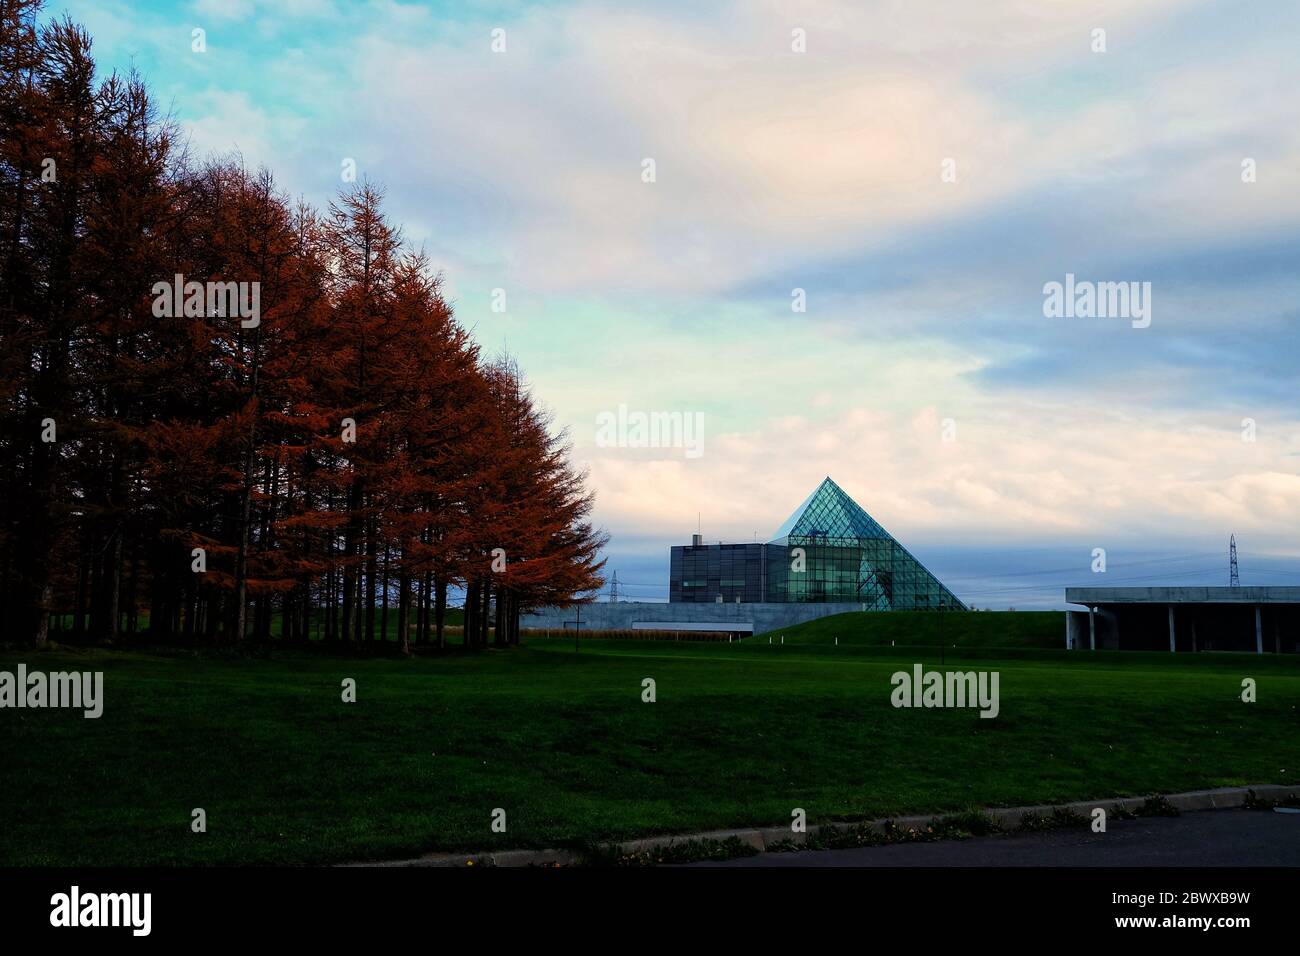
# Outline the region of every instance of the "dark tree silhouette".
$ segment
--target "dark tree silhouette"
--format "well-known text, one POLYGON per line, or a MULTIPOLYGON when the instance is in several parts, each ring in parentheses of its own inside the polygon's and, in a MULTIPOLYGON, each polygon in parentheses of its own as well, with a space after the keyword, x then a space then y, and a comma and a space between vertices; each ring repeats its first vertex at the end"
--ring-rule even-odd
POLYGON ((69 20, 40 25, 38 0, 0 0, 0 454, 0 621, 9 637, 43 642, 54 625, 63 640, 115 640, 134 634, 179 641, 310 640, 369 642, 385 638, 443 646, 449 596, 464 594, 466 647, 517 642, 520 611, 543 604, 567 604, 600 587, 602 534, 590 524, 592 497, 570 464, 564 437, 538 408, 513 360, 485 361, 441 294, 439 278, 384 215, 382 191, 366 183, 340 195, 323 215, 281 193, 269 170, 248 171, 237 156, 195 163, 180 149, 172 122, 158 116, 138 76, 97 76, 88 35, 69 20))

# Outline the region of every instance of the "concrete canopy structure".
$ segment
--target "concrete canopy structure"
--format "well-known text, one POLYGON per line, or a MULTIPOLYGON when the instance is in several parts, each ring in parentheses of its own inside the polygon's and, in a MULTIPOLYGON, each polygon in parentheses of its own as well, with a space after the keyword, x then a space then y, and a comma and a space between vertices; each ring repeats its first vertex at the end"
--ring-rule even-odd
POLYGON ((1087 611, 1067 610, 1066 648, 1202 651, 1300 652, 1300 587, 1086 587, 1066 589, 1066 603, 1086 606, 1087 611))

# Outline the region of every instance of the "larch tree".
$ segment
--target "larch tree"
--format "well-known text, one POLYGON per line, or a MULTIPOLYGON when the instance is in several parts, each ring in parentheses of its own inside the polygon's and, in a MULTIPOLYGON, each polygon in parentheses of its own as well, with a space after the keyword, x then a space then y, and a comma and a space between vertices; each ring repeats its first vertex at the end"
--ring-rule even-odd
POLYGON ((531 607, 582 600, 599 585, 604 534, 590 524, 592 497, 570 460, 563 433, 539 410, 513 361, 486 362, 442 294, 441 277, 385 216, 382 191, 367 184, 345 191, 322 213, 283 194, 269 170, 248 171, 238 155, 195 161, 179 148, 176 126, 155 111, 145 84, 135 74, 98 76, 87 33, 67 18, 40 25, 38 0, 0 0, 0 451, 9 466, 0 478, 0 622, 8 634, 40 643, 54 625, 64 639, 115 641, 136 633, 167 641, 272 640, 313 640, 376 642, 390 634, 388 609, 395 605, 398 642, 444 646, 448 607, 463 594, 466 647, 517 642, 519 613, 531 607))

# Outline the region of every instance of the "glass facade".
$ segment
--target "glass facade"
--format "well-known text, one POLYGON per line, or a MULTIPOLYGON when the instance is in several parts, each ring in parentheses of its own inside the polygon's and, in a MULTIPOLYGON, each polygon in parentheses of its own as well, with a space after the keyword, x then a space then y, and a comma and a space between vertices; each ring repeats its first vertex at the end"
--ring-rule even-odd
POLYGON ((670 562, 670 602, 800 602, 850 602, 864 604, 868 610, 922 609, 966 609, 963 603, 828 477, 779 529, 775 540, 765 544, 722 544, 672 547, 670 562))

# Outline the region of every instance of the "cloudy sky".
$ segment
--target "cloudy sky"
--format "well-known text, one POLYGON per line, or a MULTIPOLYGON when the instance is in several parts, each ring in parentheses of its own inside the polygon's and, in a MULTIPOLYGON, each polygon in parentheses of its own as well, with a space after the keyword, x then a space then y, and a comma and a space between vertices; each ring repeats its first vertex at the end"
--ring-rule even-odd
POLYGON ((700 520, 707 540, 764 540, 823 477, 830 475, 964 598, 981 606, 1061 606, 1061 583, 1226 583, 1227 535, 1238 534, 1244 584, 1300 583, 1300 56, 1300 4, 1179 0, 814 0, 810 2, 428 3, 355 0, 76 0, 48 5, 88 25, 102 68, 137 67, 188 133, 195 154, 239 149, 249 166, 269 165, 285 189, 323 205, 340 187, 345 161, 387 190, 389 212, 444 272, 457 312, 489 353, 509 348, 588 466, 625 595, 664 597, 668 544, 684 542, 700 520), (1151 283, 1149 327, 1121 318, 1045 317, 1044 284, 1077 281, 1151 283), (598 421, 619 409, 700 416, 700 447, 625 448, 598 440, 598 421), (1109 552, 1105 581, 1088 572, 1095 547, 1109 552))

